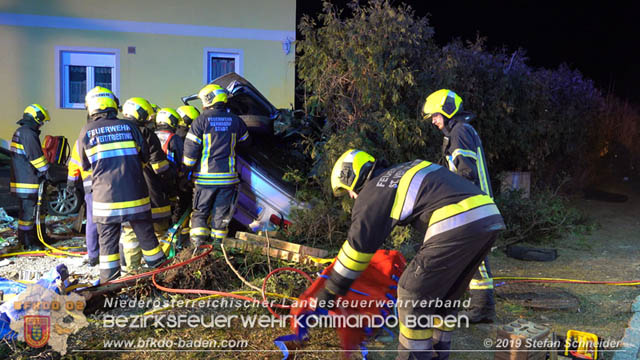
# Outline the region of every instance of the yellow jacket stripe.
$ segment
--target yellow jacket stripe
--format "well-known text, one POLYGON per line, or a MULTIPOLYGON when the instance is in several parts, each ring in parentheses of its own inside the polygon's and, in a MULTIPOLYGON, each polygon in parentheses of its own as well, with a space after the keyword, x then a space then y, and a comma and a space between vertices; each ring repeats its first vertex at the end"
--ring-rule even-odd
POLYGON ((490 195, 489 189, 487 172, 483 159, 484 157, 482 153, 482 150, 479 146, 477 149, 478 156, 477 161, 477 168, 481 190, 486 193, 484 194, 490 195))
POLYGON ((488 195, 477 195, 466 199, 456 204, 448 205, 435 211, 432 215, 424 240, 425 242, 432 237, 437 235, 493 215, 500 215, 499 210, 488 195))
POLYGON ((119 149, 132 148, 137 148, 135 141, 122 141, 120 142, 116 142, 105 144, 99 144, 85 150, 87 157, 90 157, 100 152, 119 149))
POLYGON ((451 204, 443 207, 433 212, 429 222, 429 226, 445 219, 461 213, 475 208, 481 206, 489 204, 493 204, 493 200, 487 195, 476 195, 463 200, 455 204, 451 204))
POLYGON ((135 207, 142 205, 149 204, 150 200, 149 196, 141 199, 131 201, 119 202, 108 203, 104 202, 100 202, 94 201, 93 204, 93 209, 103 210, 104 209, 121 209, 135 207))
POLYGON ((93 215, 101 217, 120 216, 129 215, 149 211, 151 207, 149 197, 131 201, 109 203, 93 201, 93 215))
POLYGON ((398 220, 404 220, 412 214, 418 192, 425 177, 430 173, 441 168, 439 165, 436 165, 426 161, 422 161, 417 165, 408 170, 401 178, 397 189, 391 213, 391 218, 398 220))
POLYGON ((183 164, 189 167, 193 166, 195 165, 197 160, 186 156, 185 154, 183 157, 183 164))
POLYGON ((162 160, 162 161, 155 163, 151 163, 151 166, 153 170, 156 174, 160 174, 167 170, 169 167, 169 162, 166 160, 162 160))
POLYGON ((202 139, 199 138, 195 135, 190 132, 186 134, 186 139, 190 140, 198 144, 202 144, 202 139))
POLYGON ((44 155, 40 157, 29 162, 37 169, 42 172, 42 171, 46 171, 48 168, 48 164, 47 160, 44 155))
POLYGON ((211 142, 211 134, 205 134, 204 137, 204 141, 200 162, 200 172, 203 173, 207 173, 209 164, 208 163, 208 159, 210 150, 211 142))
POLYGON ((352 248, 346 240, 338 255, 334 265, 333 270, 342 276, 349 279, 356 279, 367 267, 374 254, 360 252, 352 248))

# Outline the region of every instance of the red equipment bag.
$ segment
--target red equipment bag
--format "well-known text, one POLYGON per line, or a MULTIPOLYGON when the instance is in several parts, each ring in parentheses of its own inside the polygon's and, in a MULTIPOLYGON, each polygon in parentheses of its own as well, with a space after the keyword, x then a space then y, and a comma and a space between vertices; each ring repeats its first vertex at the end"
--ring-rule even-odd
POLYGON ((70 154, 70 147, 67 139, 63 136, 54 136, 46 135, 42 146, 43 148, 43 152, 45 157, 50 164, 66 164, 67 161, 70 154))
MULTIPOLYGON (((395 303, 397 295, 397 283, 406 265, 406 261, 400 252, 393 250, 378 250, 374 255, 370 263, 366 269, 354 283, 346 294, 337 298, 338 304, 345 301, 349 306, 345 308, 337 308, 328 312, 329 315, 380 315, 386 317, 394 313, 393 306, 388 306, 395 303)), ((299 298, 293 305, 290 314, 298 318, 313 314, 318 314, 318 310, 313 309, 309 300, 315 298, 317 293, 325 287, 325 283, 335 263, 335 259, 299 298)), ((361 327, 338 327, 337 332, 341 342, 341 347, 345 350, 361 350, 361 346, 364 340, 374 334, 370 328, 361 327)), ((298 327, 298 321, 291 321, 291 328, 296 333, 292 336, 287 336, 276 339, 276 343, 285 354, 285 359, 288 354, 285 342, 290 341, 302 341, 308 339, 308 329, 298 327)), ((345 352, 345 357, 349 356, 349 352, 345 352)))

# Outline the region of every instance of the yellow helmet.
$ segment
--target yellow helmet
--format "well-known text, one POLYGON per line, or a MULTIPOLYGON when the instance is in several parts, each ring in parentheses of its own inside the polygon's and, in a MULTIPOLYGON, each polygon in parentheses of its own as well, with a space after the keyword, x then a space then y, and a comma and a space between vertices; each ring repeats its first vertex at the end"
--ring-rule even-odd
POLYGON ((198 96, 202 102, 204 107, 210 107, 216 103, 220 102, 227 103, 228 93, 224 88, 219 85, 215 84, 208 84, 199 91, 198 96))
POLYGON ((149 121, 155 122, 156 117, 158 112, 160 109, 161 108, 157 105, 153 103, 150 103, 151 106, 153 111, 150 113, 149 117, 149 121))
POLYGON ((124 117, 130 120, 134 120, 138 122, 144 123, 149 121, 151 114, 154 113, 153 109, 151 105, 146 99, 139 97, 134 97, 127 100, 124 104, 122 108, 122 113, 124 117))
POLYGON ((32 118, 38 125, 42 125, 45 121, 46 122, 50 121, 50 117, 46 109, 42 105, 38 104, 31 104, 24 109, 23 116, 24 117, 32 118))
POLYGON ((350 149, 343 153, 333 166, 331 177, 331 185, 334 196, 342 196, 349 190, 354 191, 363 184, 369 172, 372 168, 375 162, 375 158, 366 152, 354 149, 350 149))
POLYGON ((422 112, 423 119, 428 119, 435 113, 439 113, 450 119, 462 108, 462 98, 452 91, 447 89, 441 89, 429 95, 426 99, 422 112))
POLYGON ((178 122, 178 126, 189 127, 193 121, 200 115, 200 112, 193 106, 188 105, 184 105, 177 108, 176 110, 180 117, 178 122))
POLYGON ((87 93, 85 97, 85 105, 89 115, 93 115, 99 113, 106 112, 113 109, 117 114, 118 108, 118 102, 116 97, 111 90, 100 86, 96 86, 87 93))
POLYGON ((172 108, 163 108, 158 111, 156 118, 156 123, 158 126, 162 124, 166 124, 173 129, 175 129, 181 116, 172 108))

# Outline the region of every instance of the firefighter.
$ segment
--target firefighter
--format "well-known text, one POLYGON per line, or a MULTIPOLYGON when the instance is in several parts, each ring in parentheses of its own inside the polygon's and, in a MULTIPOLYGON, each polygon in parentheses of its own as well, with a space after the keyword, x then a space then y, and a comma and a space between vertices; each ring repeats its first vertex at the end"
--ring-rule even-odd
MULTIPOLYGON (((175 133, 178 136, 184 141, 192 122, 201 114, 196 107, 189 105, 184 105, 177 108, 176 110, 180 117, 176 128, 175 133)), ((185 172, 181 178, 179 178, 179 212, 190 207, 193 197, 193 184, 190 180, 189 174, 185 172)), ((180 236, 181 242, 185 242, 189 237, 190 229, 188 224, 182 228, 180 236)))
MULTIPOLYGON (((475 184, 486 194, 493 198, 493 194, 482 143, 476 131, 469 123, 476 115, 463 110, 461 97, 451 90, 441 89, 428 96, 422 110, 423 119, 431 119, 432 123, 444 133, 442 150, 444 159, 449 170, 469 180, 475 184)), ((469 286, 471 302, 469 308, 465 313, 468 317, 471 323, 493 323, 495 316, 495 306, 493 280, 488 257, 486 257, 480 266, 469 286)))
POLYGON ((239 180, 236 170, 236 145, 240 143, 246 146, 249 142, 249 135, 246 125, 238 116, 230 112, 226 106, 228 94, 226 90, 217 84, 209 84, 200 90, 198 96, 203 104, 203 112, 192 124, 186 137, 183 161, 186 173, 193 171, 191 176, 195 183, 190 231, 190 237, 195 248, 210 238, 217 244, 227 235, 229 223, 233 214, 239 180), (211 213, 212 225, 208 226, 207 219, 211 213))
POLYGON ((72 193, 76 193, 76 185, 79 179, 82 179, 84 194, 86 213, 86 218, 85 233, 88 256, 88 264, 92 267, 98 265, 99 261, 99 247, 97 227, 93 220, 92 206, 93 200, 91 187, 92 183, 91 176, 91 170, 85 171, 82 167, 82 162, 79 149, 80 145, 80 139, 77 139, 74 145, 68 165, 67 192, 72 193))
POLYGON ((464 293, 476 269, 490 249, 499 230, 504 228, 503 220, 491 197, 484 194, 474 184, 436 164, 420 160, 400 164, 387 169, 379 168, 375 159, 365 151, 347 150, 336 162, 331 173, 331 186, 335 196, 349 194, 355 201, 352 211, 352 221, 347 239, 341 249, 325 287, 318 295, 318 301, 332 300, 337 295, 344 295, 366 267, 376 251, 397 225, 411 225, 425 233, 424 241, 415 257, 406 268, 398 283, 398 315, 400 332, 397 359, 432 359, 432 351, 437 351, 440 360, 447 359, 450 348, 452 328, 437 320, 456 313, 456 309, 437 305, 436 300, 458 300, 464 293), (426 318, 433 322, 413 322, 418 318, 426 318))
POLYGON ((36 206, 39 183, 45 179, 49 179, 49 163, 44 155, 39 137, 41 126, 46 122, 50 121, 50 117, 46 109, 41 104, 31 104, 25 108, 22 118, 16 123, 20 126, 13 135, 10 147, 11 157, 10 192, 20 199, 20 205, 18 227, 18 238, 23 247, 28 250, 41 249, 37 237, 35 225, 36 206))
POLYGON ((82 166, 85 171, 92 170, 93 219, 97 226, 100 251, 100 282, 103 283, 120 276, 120 256, 118 246, 122 222, 128 222, 137 236, 147 265, 151 268, 155 268, 164 262, 165 256, 154 233, 151 218, 151 205, 143 173, 143 164, 149 162, 149 150, 144 138, 136 126, 129 121, 117 119, 118 107, 117 98, 110 90, 97 86, 86 94, 85 103, 91 121, 84 126, 79 135, 79 150, 82 166))
MULTIPOLYGON (((176 135, 175 131, 181 116, 173 109, 169 108, 161 108, 156 116, 156 134, 160 142, 162 150, 166 155, 170 165, 178 179, 184 179, 185 177, 182 171, 182 162, 184 147, 184 142, 182 138, 176 135)), ((178 192, 177 195, 171 198, 172 204, 172 223, 177 223, 182 215, 190 205, 191 195, 178 192)))
MULTIPOLYGON (((161 238, 166 232, 170 226, 171 213, 170 198, 171 194, 176 192, 175 175, 163 150, 160 141, 153 130, 148 127, 150 115, 155 113, 150 103, 145 99, 138 97, 134 97, 127 100, 122 107, 122 113, 124 118, 135 123, 140 131, 149 150, 149 162, 143 168, 144 179, 149 193, 153 226, 157 238, 161 238)), ((126 224, 123 227, 123 233, 121 238, 122 250, 127 273, 135 270, 140 264, 141 256, 136 235, 131 227, 126 224)))
POLYGON ((193 106, 188 105, 184 105, 177 108, 176 110, 180 117, 175 133, 179 136, 184 140, 185 140, 188 131, 190 126, 195 119, 200 115, 200 112, 193 106))

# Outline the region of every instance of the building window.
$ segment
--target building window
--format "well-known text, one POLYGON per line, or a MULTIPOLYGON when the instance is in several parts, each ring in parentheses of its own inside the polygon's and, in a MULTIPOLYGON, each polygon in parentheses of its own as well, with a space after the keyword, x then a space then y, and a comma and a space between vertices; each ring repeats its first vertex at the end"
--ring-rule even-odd
POLYGON ((118 94, 118 49, 102 49, 98 50, 90 49, 68 49, 58 48, 59 72, 59 103, 61 108, 75 108, 84 109, 84 99, 87 92, 95 86, 99 86, 107 88, 118 94))
POLYGON ((217 78, 230 72, 234 72, 241 75, 242 73, 242 56, 243 58, 242 50, 236 49, 204 49, 204 83, 208 83, 217 78))

